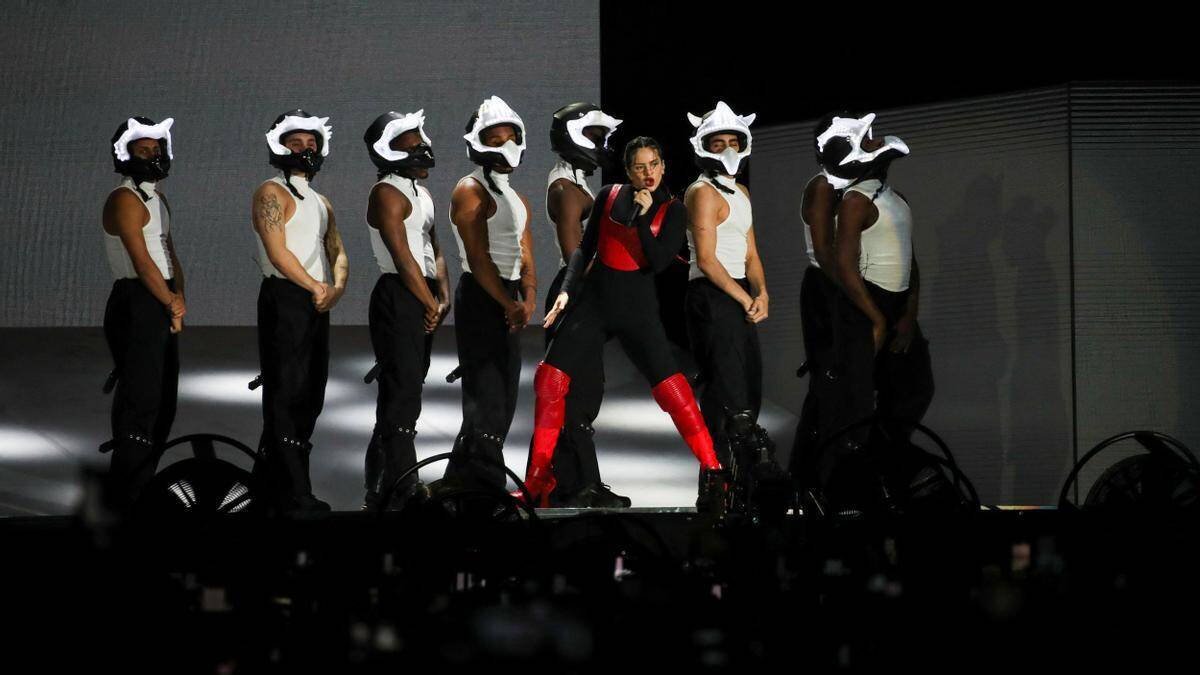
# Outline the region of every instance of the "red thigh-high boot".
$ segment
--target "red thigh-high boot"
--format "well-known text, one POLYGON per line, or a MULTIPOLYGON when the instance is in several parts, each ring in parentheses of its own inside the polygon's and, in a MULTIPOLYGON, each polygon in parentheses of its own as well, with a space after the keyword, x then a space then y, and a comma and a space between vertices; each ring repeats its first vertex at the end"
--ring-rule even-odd
POLYGON ((721 466, 714 451, 712 440, 687 379, 679 372, 656 384, 652 390, 653 396, 663 410, 669 413, 677 429, 701 465, 700 477, 701 481, 696 509, 701 512, 722 512, 727 487, 728 475, 721 466))
MULTIPOLYGON (((555 446, 565 418, 565 397, 569 389, 570 377, 563 371, 542 361, 535 372, 534 387, 536 395, 533 438, 529 466, 524 481, 534 504, 541 507, 549 507, 549 495, 557 485, 551 467, 555 446)), ((518 490, 513 496, 522 496, 518 490)))
POLYGON ((677 429, 700 463, 702 470, 718 470, 722 468, 713 449, 713 443, 688 381, 682 373, 676 373, 655 385, 652 389, 653 396, 662 409, 670 415, 677 429))

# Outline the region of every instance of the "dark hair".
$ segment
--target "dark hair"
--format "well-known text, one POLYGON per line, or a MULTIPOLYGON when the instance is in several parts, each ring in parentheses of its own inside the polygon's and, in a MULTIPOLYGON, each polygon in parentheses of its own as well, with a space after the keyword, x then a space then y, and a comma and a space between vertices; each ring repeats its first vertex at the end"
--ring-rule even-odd
POLYGON ((624 148, 623 154, 625 167, 628 169, 632 162, 638 150, 645 148, 649 148, 656 152, 660 160, 663 158, 663 151, 660 145, 654 138, 646 136, 638 136, 627 142, 624 148))

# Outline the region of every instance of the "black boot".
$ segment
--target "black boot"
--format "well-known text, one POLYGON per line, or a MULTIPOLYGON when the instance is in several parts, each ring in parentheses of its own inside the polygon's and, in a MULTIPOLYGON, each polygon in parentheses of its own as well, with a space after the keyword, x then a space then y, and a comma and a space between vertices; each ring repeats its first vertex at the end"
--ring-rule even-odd
POLYGON ((452 451, 455 456, 450 459, 443 480, 450 479, 463 485, 482 490, 494 490, 505 491, 506 476, 503 466, 503 451, 504 437, 486 432, 475 432, 470 434, 460 434, 452 451))
POLYGON ((562 505, 568 508, 627 508, 631 506, 630 498, 613 493, 607 484, 599 483, 590 483, 570 496, 562 505))
POLYGON ((729 441, 731 462, 730 466, 733 483, 732 490, 731 509, 751 516, 756 522, 761 519, 778 520, 784 516, 792 502, 793 492, 792 483, 788 475, 779 465, 775 458, 775 446, 764 429, 756 423, 753 410, 726 410, 726 421, 725 428, 729 441))
POLYGON ((383 466, 382 489, 380 493, 381 499, 385 500, 384 508, 388 510, 400 510, 413 495, 419 484, 423 488, 415 471, 399 482, 399 477, 412 468, 417 462, 414 442, 416 434, 416 428, 397 426, 381 435, 383 466))
POLYGON ((377 429, 373 434, 365 454, 365 495, 361 510, 375 512, 382 510, 381 495, 385 487, 383 483, 384 475, 384 460, 380 435, 377 429))
POLYGON ((293 499, 297 506, 296 512, 331 512, 331 506, 326 502, 317 498, 313 493, 310 476, 310 457, 313 445, 305 441, 299 447, 299 455, 302 473, 296 478, 296 484, 300 485, 300 490, 295 490, 293 499))
POLYGON ((416 508, 432 499, 432 494, 429 486, 414 477, 413 480, 407 480, 393 492, 392 496, 388 503, 386 510, 391 511, 401 511, 411 506, 416 508))
POLYGON ((842 519, 858 519, 875 507, 879 500, 879 477, 871 463, 866 446, 847 438, 836 441, 826 452, 827 472, 821 482, 821 489, 825 498, 829 515, 842 519))
POLYGON ((708 513, 723 517, 725 513, 730 477, 728 471, 723 469, 701 469, 699 481, 699 492, 696 504, 697 511, 701 513, 708 513))
POLYGON ((775 456, 775 446, 764 428, 755 424, 750 431, 747 441, 751 463, 749 474, 749 487, 747 501, 756 520, 780 521, 795 501, 795 489, 791 477, 778 463, 775 456))
POLYGON ((262 497, 268 512, 286 514, 298 514, 331 511, 329 504, 313 496, 308 469, 312 443, 280 435, 263 447, 262 467, 258 472, 263 491, 262 497))
POLYGON ((376 430, 367 451, 365 464, 366 486, 363 511, 400 510, 419 481, 415 472, 398 484, 398 478, 416 464, 414 441, 416 430, 398 426, 388 430, 376 430))
POLYGON ((105 447, 112 447, 112 454, 108 486, 109 504, 115 511, 122 512, 131 509, 145 488, 154 477, 159 459, 159 451, 147 435, 136 432, 132 432, 105 444, 105 447))

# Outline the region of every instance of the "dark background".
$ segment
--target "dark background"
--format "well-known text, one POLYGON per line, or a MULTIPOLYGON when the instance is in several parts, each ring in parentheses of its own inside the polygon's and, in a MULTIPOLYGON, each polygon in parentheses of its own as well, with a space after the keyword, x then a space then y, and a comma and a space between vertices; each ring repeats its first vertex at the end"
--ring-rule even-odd
MULTIPOLYGON (((601 96, 605 110, 626 121, 612 141, 619 146, 637 134, 655 136, 666 149, 669 186, 678 193, 694 179, 694 164, 687 140, 693 133, 684 111, 703 115, 722 99, 739 114, 756 113, 755 128, 813 119, 833 110, 868 111, 969 98, 1083 80, 1196 81, 1194 42, 1180 18, 1149 11, 1125 11, 1118 17, 1087 6, 1069 20, 1050 17, 1045 5, 979 4, 961 12, 920 14, 896 3, 875 7, 855 3, 821 6, 805 3, 729 3, 727 12, 717 5, 682 2, 629 2, 600 0, 601 96)), ((753 161, 744 181, 752 182, 753 161)))

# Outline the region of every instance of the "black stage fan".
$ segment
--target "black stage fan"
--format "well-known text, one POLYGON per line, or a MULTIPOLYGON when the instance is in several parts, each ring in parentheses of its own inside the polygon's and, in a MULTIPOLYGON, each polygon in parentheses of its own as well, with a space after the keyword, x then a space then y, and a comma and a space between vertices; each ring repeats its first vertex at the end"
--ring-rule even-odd
POLYGON ((1136 440, 1147 452, 1127 457, 1115 463, 1104 471, 1089 490, 1081 506, 1088 510, 1155 511, 1196 511, 1200 505, 1200 463, 1186 446, 1172 437, 1154 431, 1129 431, 1105 439, 1082 457, 1073 468, 1060 492, 1059 507, 1064 509, 1077 508, 1068 499, 1068 495, 1077 482, 1081 469, 1103 450, 1117 443, 1130 439, 1136 440))
POLYGON ((821 498, 824 502, 815 505, 830 515, 879 511, 897 513, 917 512, 922 513, 980 509, 980 501, 974 486, 958 466, 947 444, 933 431, 920 423, 895 420, 879 420, 874 415, 844 428, 818 446, 817 454, 842 451, 839 441, 851 433, 864 427, 871 427, 866 446, 839 459, 821 498), (938 453, 930 452, 912 440, 912 432, 919 432, 937 447, 938 453))
POLYGON ((519 490, 525 497, 524 501, 513 498, 506 490, 482 486, 473 481, 445 478, 434 481, 428 485, 428 498, 408 501, 402 511, 410 513, 415 512, 472 521, 504 522, 524 520, 537 521, 537 516, 533 507, 529 505, 529 493, 521 478, 501 462, 484 455, 459 452, 444 453, 432 456, 418 462, 403 472, 381 493, 380 504, 390 504, 392 494, 402 486, 408 478, 427 465, 452 458, 470 462, 481 462, 490 466, 499 466, 516 484, 519 490))
POLYGON ((254 460, 257 455, 248 447, 235 439, 213 434, 193 434, 174 439, 164 446, 163 452, 175 446, 190 442, 194 456, 174 463, 158 472, 139 497, 135 509, 139 515, 153 517, 169 517, 182 515, 201 516, 246 512, 252 505, 251 476, 249 472, 229 462, 217 458, 214 447, 214 441, 234 447, 254 460))

